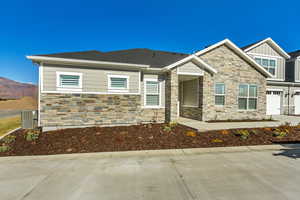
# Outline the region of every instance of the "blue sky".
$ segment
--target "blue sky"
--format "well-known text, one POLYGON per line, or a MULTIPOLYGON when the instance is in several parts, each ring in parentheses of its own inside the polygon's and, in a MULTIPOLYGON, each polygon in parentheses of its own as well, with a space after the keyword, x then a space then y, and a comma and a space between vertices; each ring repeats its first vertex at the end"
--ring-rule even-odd
POLYGON ((37 67, 32 65, 30 61, 25 59, 25 55, 29 55, 62 52, 90 50, 94 49, 104 51, 132 48, 147 48, 170 51, 190 53, 226 38, 228 38, 238 45, 242 46, 270 36, 288 52, 293 50, 300 49, 300 28, 299 24, 300 14, 299 10, 300 2, 296 1, 253 0, 249 1, 233 0, 214 1, 188 0, 183 1, 171 0, 138 0, 116 1, 86 0, 82 1, 74 0, 70 1, 56 0, 47 1, 19 0, 1 1, 0 14, 0 75, 9 78, 23 82, 32 82, 36 83, 38 78, 37 67))

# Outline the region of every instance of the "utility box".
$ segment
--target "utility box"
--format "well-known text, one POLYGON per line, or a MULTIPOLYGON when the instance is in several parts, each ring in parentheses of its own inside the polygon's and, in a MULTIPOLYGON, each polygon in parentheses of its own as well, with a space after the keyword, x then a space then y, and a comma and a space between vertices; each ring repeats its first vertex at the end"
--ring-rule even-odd
POLYGON ((38 111, 36 110, 32 111, 34 110, 25 110, 27 111, 22 111, 21 114, 21 118, 22 128, 25 129, 32 129, 37 128, 38 124, 38 111))

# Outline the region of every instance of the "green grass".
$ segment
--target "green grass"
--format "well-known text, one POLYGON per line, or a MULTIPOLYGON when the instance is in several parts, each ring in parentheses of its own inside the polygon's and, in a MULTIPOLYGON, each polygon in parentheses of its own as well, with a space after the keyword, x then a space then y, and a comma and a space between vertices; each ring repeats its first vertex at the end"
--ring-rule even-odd
POLYGON ((0 119, 0 136, 1 136, 9 131, 19 127, 21 126, 21 121, 19 116, 15 116, 17 117, 12 117, 0 119))

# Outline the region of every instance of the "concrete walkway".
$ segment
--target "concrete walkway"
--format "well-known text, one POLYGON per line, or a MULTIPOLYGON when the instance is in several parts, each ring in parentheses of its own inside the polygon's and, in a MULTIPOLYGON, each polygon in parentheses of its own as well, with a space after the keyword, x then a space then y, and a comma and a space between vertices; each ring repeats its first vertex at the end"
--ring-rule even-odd
POLYGON ((300 149, 286 149, 281 151, 251 151, 228 153, 221 153, 187 154, 174 150, 172 155, 149 155, 145 156, 132 154, 128 157, 121 157, 116 155, 112 157, 103 157, 101 153, 95 154, 52 156, 0 158, 0 186, 1 200, 82 200, 96 200, 100 199, 107 200, 130 200, 134 199, 145 200, 159 199, 168 200, 214 200, 218 199, 227 200, 251 200, 255 199, 268 200, 298 200, 300 195, 299 187, 300 181, 300 149))
POLYGON ((273 119, 278 121, 255 122, 235 122, 209 123, 186 118, 179 118, 178 122, 181 124, 197 129, 200 131, 215 130, 229 129, 240 128, 253 128, 279 126, 286 123, 287 122, 292 124, 290 125, 298 125, 300 122, 300 116, 296 116, 276 115, 278 116, 273 116, 273 119))

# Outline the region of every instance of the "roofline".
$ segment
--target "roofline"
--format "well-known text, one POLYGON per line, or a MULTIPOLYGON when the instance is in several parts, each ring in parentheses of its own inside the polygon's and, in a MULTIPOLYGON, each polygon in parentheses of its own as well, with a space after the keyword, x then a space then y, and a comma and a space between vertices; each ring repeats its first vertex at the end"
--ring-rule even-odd
POLYGON ((256 47, 266 42, 270 42, 275 48, 283 54, 286 59, 290 59, 290 55, 281 48, 272 38, 269 37, 265 39, 245 49, 244 51, 247 52, 256 47))
POLYGON ((267 70, 257 63, 248 55, 242 50, 232 42, 228 39, 225 39, 207 48, 202 50, 195 53, 196 56, 199 56, 220 46, 226 44, 233 50, 243 58, 253 65, 256 69, 266 76, 266 77, 271 78, 274 76, 267 71, 267 70))
POLYGON ((26 58, 31 60, 34 62, 57 62, 72 63, 83 64, 87 64, 106 65, 110 65, 119 66, 130 67, 147 68, 151 67, 148 65, 140 64, 124 63, 116 62, 98 61, 87 60, 79 59, 70 59, 53 57, 41 56, 26 56, 26 58))
POLYGON ((189 61, 195 61, 197 65, 201 65, 203 66, 211 72, 213 73, 217 73, 217 70, 212 67, 206 63, 200 58, 196 56, 193 54, 191 55, 186 57, 174 63, 167 66, 163 67, 164 68, 162 69, 166 71, 178 66, 179 65, 189 61))

